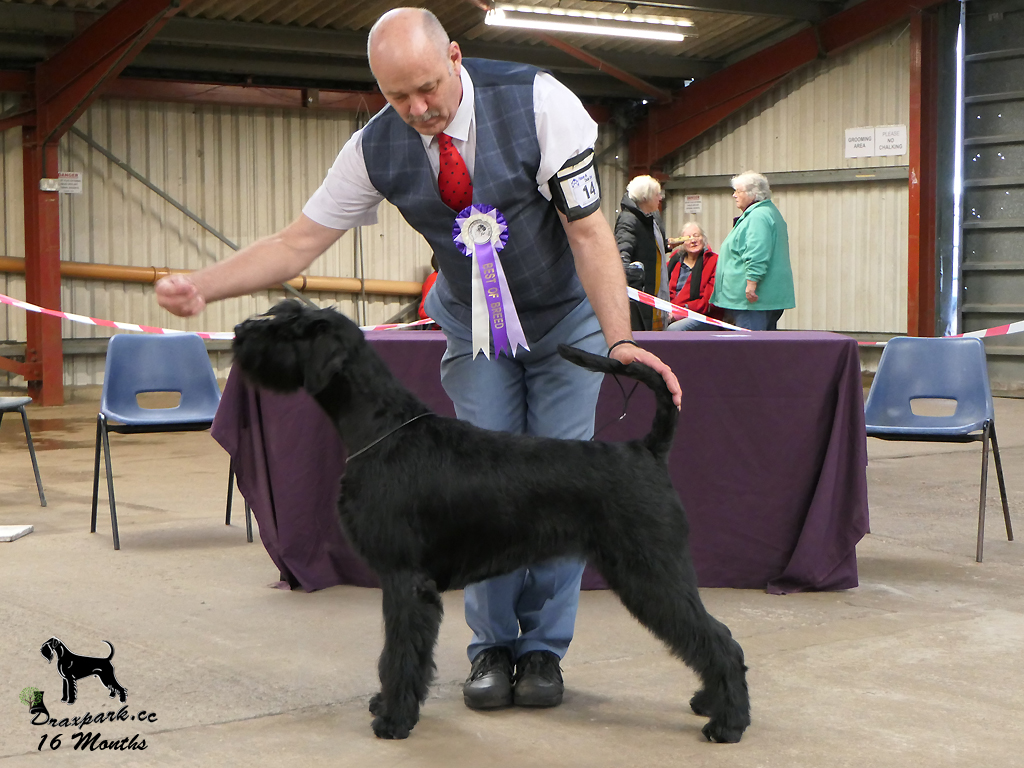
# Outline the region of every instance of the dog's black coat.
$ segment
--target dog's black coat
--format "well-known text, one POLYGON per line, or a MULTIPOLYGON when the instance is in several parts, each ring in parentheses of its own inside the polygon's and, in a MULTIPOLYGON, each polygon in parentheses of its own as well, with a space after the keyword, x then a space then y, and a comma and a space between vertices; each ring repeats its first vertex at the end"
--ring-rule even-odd
POLYGON ((82 656, 71 652, 57 637, 52 637, 42 645, 40 651, 49 663, 56 657, 57 670, 63 681, 63 692, 62 701, 70 705, 77 700, 77 680, 95 675, 108 690, 111 698, 118 698, 123 704, 126 700, 126 691, 116 680, 111 660, 114 654, 114 648, 109 642, 104 641, 110 648, 110 654, 107 658, 82 656))
POLYGON ((623 443, 569 441, 498 433, 435 414, 406 423, 430 410, 394 378, 352 321, 331 309, 315 310, 289 300, 236 327, 234 361, 254 385, 285 392, 304 387, 330 416, 350 454, 339 500, 340 520, 349 538, 382 583, 385 641, 379 664, 381 690, 370 702, 375 734, 384 738, 405 738, 416 723, 435 669, 432 658, 442 614, 440 593, 556 556, 573 555, 593 562, 630 612, 700 676, 704 687, 690 701, 695 713, 711 717, 702 732, 712 741, 737 742, 750 721, 743 653, 726 626, 709 616, 702 605, 688 548, 688 529, 684 509, 668 478, 667 459, 678 414, 662 377, 643 364, 623 364, 562 345, 561 356, 590 370, 627 375, 644 383, 656 393, 657 412, 652 430, 644 439, 623 443))

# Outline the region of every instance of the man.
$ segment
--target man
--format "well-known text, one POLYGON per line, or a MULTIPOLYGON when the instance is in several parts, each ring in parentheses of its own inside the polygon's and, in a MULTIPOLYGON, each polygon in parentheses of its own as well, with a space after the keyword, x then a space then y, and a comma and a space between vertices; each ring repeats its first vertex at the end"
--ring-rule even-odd
MULTIPOLYGON (((678 406, 682 395, 674 375, 660 359, 632 344, 623 272, 612 233, 598 206, 596 182, 585 161, 596 139, 596 128, 574 96, 550 76, 521 65, 478 60, 463 65, 461 52, 433 15, 423 9, 403 8, 389 11, 373 26, 368 41, 369 64, 388 105, 348 141, 320 187, 295 221, 280 232, 257 241, 225 261, 188 276, 172 275, 156 284, 160 304, 179 315, 196 314, 210 301, 265 288, 298 274, 351 227, 375 222, 379 201, 388 198, 431 245, 441 270, 425 306, 446 333, 448 345, 441 364, 442 382, 460 417, 488 429, 579 439, 591 438, 600 378, 560 359, 556 345, 567 343, 626 362, 641 361, 663 374, 678 406), (508 241, 499 257, 530 349, 507 355, 473 355, 471 261, 454 246, 452 230, 456 214, 471 202, 495 206, 508 221, 508 241)), ((466 618, 474 634, 468 653, 473 667, 463 690, 467 707, 486 710, 509 705, 552 706, 561 703, 563 687, 559 664, 571 641, 583 563, 555 560, 466 588, 466 618)))

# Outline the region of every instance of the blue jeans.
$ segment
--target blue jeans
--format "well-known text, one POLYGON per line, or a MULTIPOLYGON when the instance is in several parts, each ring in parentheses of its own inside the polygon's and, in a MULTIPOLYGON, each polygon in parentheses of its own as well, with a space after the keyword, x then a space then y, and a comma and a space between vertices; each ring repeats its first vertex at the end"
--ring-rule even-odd
POLYGON ((785 310, 746 310, 726 309, 724 320, 733 325, 752 331, 777 330, 777 323, 785 310))
MULTIPOLYGON (((541 436, 587 440, 593 436, 596 405, 603 377, 562 360, 556 349, 561 342, 598 354, 607 354, 607 346, 589 302, 585 300, 540 340, 530 342, 530 351, 519 349, 514 360, 504 356, 473 359, 469 328, 459 327, 438 302, 431 302, 428 311, 446 333, 448 346, 441 363, 441 383, 454 404, 458 418, 487 429, 541 436)), ((474 635, 467 650, 470 661, 485 648, 504 646, 517 658, 530 651, 547 650, 563 658, 572 639, 584 562, 561 557, 467 586, 464 593, 466 620, 474 635)))
POLYGON ((730 329, 724 329, 718 326, 703 322, 695 318, 687 317, 672 322, 665 330, 670 331, 727 331, 730 329))

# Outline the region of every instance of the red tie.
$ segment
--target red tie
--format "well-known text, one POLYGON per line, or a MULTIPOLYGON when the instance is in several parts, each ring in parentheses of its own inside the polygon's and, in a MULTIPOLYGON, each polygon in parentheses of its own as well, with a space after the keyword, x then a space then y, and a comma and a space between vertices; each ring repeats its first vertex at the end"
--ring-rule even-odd
POLYGON ((440 151, 440 163, 438 179, 438 184, 441 200, 455 211, 460 211, 471 205, 473 195, 472 184, 466 164, 462 157, 454 145, 451 137, 441 132, 438 136, 438 143, 440 151))

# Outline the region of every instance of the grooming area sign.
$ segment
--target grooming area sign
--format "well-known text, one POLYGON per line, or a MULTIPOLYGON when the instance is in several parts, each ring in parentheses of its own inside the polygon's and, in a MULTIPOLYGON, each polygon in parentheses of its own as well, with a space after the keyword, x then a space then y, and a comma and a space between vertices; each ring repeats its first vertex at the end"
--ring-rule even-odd
POLYGON ((905 125, 888 125, 884 126, 870 126, 845 129, 845 139, 844 156, 848 159, 856 158, 890 156, 901 156, 907 154, 907 129, 905 125))

